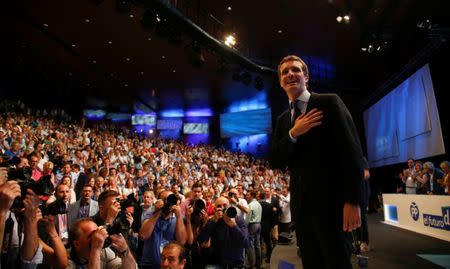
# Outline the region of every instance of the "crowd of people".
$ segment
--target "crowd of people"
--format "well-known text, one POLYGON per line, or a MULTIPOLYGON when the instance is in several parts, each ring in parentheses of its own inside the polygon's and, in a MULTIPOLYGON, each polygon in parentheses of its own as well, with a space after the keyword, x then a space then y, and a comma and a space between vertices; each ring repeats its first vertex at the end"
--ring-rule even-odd
POLYGON ((207 145, 189 146, 177 141, 145 137, 111 128, 87 128, 82 124, 68 123, 56 113, 37 114, 19 102, 19 106, 10 105, 0 118, 0 149, 1 153, 0 194, 0 232, 2 247, 1 266, 7 268, 19 264, 34 268, 261 268, 264 259, 268 263, 279 234, 291 232, 289 173, 271 169, 265 161, 254 159, 250 156, 207 145))

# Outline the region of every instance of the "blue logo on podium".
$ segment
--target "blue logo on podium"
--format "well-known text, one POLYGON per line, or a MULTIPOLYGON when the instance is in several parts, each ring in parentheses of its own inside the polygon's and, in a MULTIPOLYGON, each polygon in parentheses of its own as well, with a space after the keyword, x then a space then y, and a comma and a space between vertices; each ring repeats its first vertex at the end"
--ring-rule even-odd
POLYGON ((413 219, 413 220, 417 221, 419 219, 419 215, 420 215, 419 209, 415 202, 412 202, 410 206, 410 212, 411 216, 413 219))
POLYGON ((428 226, 434 228, 443 230, 450 231, 450 207, 442 207, 441 210, 442 210, 442 214, 441 216, 429 214, 423 214, 423 221, 425 226, 428 226))

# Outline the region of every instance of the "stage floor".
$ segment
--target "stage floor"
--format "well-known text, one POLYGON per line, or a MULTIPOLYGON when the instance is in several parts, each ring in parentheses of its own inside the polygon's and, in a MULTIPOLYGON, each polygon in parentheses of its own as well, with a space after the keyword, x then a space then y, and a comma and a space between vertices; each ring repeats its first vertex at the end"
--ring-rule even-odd
MULTIPOLYGON (((412 268, 419 269, 450 268, 450 243, 445 241, 419 234, 382 223, 383 217, 383 213, 374 213, 368 215, 369 234, 371 251, 365 255, 369 257, 368 268, 397 269, 408 269, 412 268)), ((282 260, 292 264, 298 269, 302 269, 300 258, 297 257, 297 251, 295 242, 290 245, 277 245, 273 250, 270 267, 272 269, 279 269, 279 262, 282 260)), ((354 268, 359 268, 356 263, 356 259, 354 259, 354 268)), ((264 268, 270 268, 267 263, 264 268)))

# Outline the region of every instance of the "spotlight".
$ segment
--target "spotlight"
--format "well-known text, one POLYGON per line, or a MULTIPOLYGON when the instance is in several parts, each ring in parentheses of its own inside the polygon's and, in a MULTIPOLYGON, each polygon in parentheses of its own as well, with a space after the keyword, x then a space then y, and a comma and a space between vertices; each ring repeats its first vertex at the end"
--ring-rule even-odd
POLYGON ((341 23, 343 19, 343 17, 339 15, 336 17, 336 21, 339 23, 341 23))
POLYGON ((234 47, 236 44, 236 40, 234 36, 235 35, 229 34, 231 35, 228 35, 225 39, 224 43, 229 47, 234 47))
POLYGON ((345 24, 349 24, 350 22, 350 15, 346 14, 348 15, 346 15, 343 17, 344 21, 345 24))

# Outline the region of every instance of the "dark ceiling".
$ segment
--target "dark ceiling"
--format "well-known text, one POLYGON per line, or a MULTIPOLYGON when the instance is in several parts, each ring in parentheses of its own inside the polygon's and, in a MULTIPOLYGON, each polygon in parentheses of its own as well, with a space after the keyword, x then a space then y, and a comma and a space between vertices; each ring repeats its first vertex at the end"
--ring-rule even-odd
POLYGON ((90 99, 103 100, 113 107, 128 106, 136 100, 143 100, 157 109, 163 99, 169 99, 176 95, 183 96, 183 90, 195 88, 207 88, 211 99, 221 102, 221 92, 227 90, 224 84, 240 66, 249 68, 247 60, 255 65, 269 67, 265 71, 253 70, 252 74, 264 76, 264 88, 268 90, 274 89, 270 82, 274 75, 271 71, 283 56, 294 53, 306 58, 318 84, 356 92, 360 98, 364 98, 382 82, 401 67, 431 40, 430 30, 439 29, 437 37, 442 38, 443 28, 450 26, 447 19, 450 9, 450 1, 396 0, 316 0, 300 1, 174 0, 170 1, 148 0, 121 1, 107 0, 76 0, 59 1, 53 0, 31 1, 26 0, 3 4, 1 29, 2 35, 2 90, 10 91, 5 97, 17 96, 44 104, 46 100, 58 104, 67 105, 71 103, 86 106, 90 99), (142 26, 141 20, 146 10, 163 18, 166 13, 154 5, 161 2, 170 3, 175 9, 206 32, 197 32, 179 23, 169 25, 169 39, 167 29, 160 29, 152 23, 142 26), (238 41, 234 51, 225 49, 205 37, 204 33, 220 41, 229 32, 235 33, 238 41), (337 23, 335 16, 350 12, 351 19, 349 24, 337 23), (374 39, 378 42, 372 54, 360 49, 374 39), (418 28, 417 23, 431 19, 430 29, 418 28), (205 60, 203 64, 194 61, 199 55, 196 45, 200 48, 205 60))

